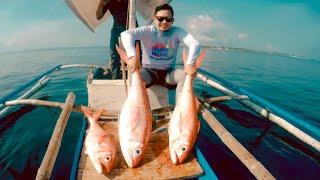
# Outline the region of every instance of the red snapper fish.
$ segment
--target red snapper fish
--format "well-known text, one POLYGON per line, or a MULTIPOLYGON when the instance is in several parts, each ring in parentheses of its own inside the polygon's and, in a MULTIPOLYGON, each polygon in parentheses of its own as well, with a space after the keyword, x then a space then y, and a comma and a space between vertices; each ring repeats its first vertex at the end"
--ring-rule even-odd
MULTIPOLYGON (((129 89, 127 97, 122 107, 119 120, 119 137, 121 149, 125 160, 129 167, 137 167, 139 163, 142 159, 148 144, 150 138, 150 134, 152 129, 152 116, 149 103, 148 95, 143 81, 140 73, 140 69, 139 69, 132 72, 130 89, 129 89)), ((117 46, 117 50, 120 56, 123 61, 128 62, 128 58, 125 52, 117 46)), ((137 53, 135 61, 139 61, 139 53, 140 51, 138 45, 136 48, 137 53)))
MULTIPOLYGON (((174 164, 179 164, 183 163, 190 153, 193 147, 197 137, 200 127, 200 122, 197 116, 198 110, 196 102, 196 98, 193 91, 193 78, 188 74, 187 74, 181 93, 179 97, 176 105, 171 117, 168 130, 169 138, 169 147, 170 155, 171 159, 174 164)), ((196 66, 198 69, 205 55, 205 49, 199 55, 196 61, 196 66)), ((183 60, 185 64, 187 57, 185 50, 183 53, 183 60)))
POLYGON ((89 127, 86 132, 87 134, 85 140, 85 152, 89 157, 91 161, 98 173, 108 173, 112 170, 114 163, 116 152, 117 152, 116 147, 116 142, 113 136, 107 134, 103 128, 97 122, 103 110, 99 110, 94 112, 87 107, 81 105, 81 109, 84 114, 87 118, 89 123, 89 127))

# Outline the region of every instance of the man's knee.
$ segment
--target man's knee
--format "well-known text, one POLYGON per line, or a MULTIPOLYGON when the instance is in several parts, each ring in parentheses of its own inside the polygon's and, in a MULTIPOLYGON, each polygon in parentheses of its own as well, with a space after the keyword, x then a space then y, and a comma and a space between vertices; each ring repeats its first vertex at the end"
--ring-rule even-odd
POLYGON ((186 75, 184 71, 185 70, 179 69, 175 69, 177 70, 174 70, 167 75, 166 78, 166 83, 171 84, 176 84, 180 82, 183 82, 185 79, 186 75))
POLYGON ((178 83, 180 81, 184 81, 186 77, 186 72, 185 74, 184 70, 180 69, 177 69, 174 74, 175 78, 176 80, 177 78, 178 83))
POLYGON ((152 78, 150 74, 147 70, 142 68, 140 72, 143 80, 144 80, 144 82, 146 86, 150 84, 151 84, 152 80, 152 78))

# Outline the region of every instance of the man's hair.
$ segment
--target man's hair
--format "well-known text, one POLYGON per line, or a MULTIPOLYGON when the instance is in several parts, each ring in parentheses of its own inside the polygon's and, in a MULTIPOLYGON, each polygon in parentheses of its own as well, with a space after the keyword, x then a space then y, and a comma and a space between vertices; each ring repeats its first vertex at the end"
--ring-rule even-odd
POLYGON ((164 4, 160 5, 155 8, 155 13, 154 14, 155 16, 157 12, 163 10, 167 10, 171 11, 172 16, 174 16, 174 12, 172 6, 171 6, 168 4, 164 4))

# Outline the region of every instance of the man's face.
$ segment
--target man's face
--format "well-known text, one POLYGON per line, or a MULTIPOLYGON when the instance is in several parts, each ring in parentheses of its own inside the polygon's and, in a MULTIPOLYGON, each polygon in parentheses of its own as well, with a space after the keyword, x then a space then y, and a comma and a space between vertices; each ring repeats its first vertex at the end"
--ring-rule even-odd
POLYGON ((156 28, 160 31, 166 31, 170 29, 172 25, 174 20, 172 14, 170 10, 161 10, 157 12, 153 18, 154 24, 156 28))

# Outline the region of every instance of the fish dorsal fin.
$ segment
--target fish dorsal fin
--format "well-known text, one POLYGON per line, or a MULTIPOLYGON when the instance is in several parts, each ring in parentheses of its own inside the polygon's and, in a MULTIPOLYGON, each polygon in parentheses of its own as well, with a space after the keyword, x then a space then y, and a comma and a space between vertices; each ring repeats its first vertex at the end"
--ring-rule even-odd
POLYGON ((182 128, 183 123, 182 116, 180 109, 176 106, 177 107, 174 107, 178 109, 175 109, 173 114, 172 115, 170 122, 171 123, 175 123, 171 125, 173 125, 174 126, 179 128, 174 130, 180 130, 175 132, 174 133, 178 135, 181 133, 183 126, 182 128))
POLYGON ((134 113, 132 113, 136 116, 132 118, 135 120, 133 121, 132 121, 130 128, 131 131, 135 131, 135 129, 139 127, 139 125, 140 121, 141 121, 139 117, 140 117, 140 113, 139 110, 135 110, 137 111, 134 113))
MULTIPOLYGON (((196 60, 195 66, 198 68, 199 68, 202 62, 205 57, 206 51, 207 50, 203 49, 198 56, 196 60)), ((182 55, 182 57, 184 65, 185 65, 188 57, 186 50, 184 48, 182 55)))
MULTIPOLYGON (((175 109, 173 113, 172 114, 169 124, 168 133, 169 131, 169 140, 170 142, 178 140, 181 135, 182 131, 182 123, 181 114, 180 110, 176 109, 175 109)), ((175 107, 177 108, 177 106, 175 107)))

